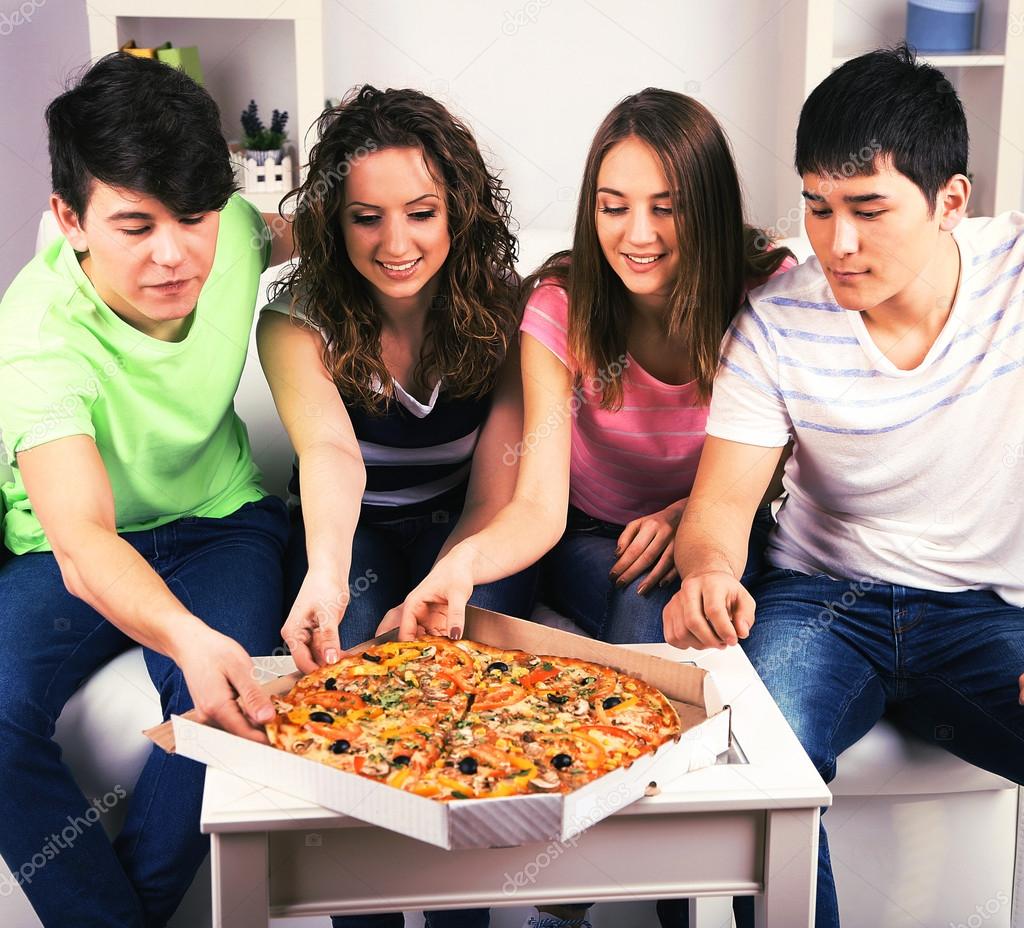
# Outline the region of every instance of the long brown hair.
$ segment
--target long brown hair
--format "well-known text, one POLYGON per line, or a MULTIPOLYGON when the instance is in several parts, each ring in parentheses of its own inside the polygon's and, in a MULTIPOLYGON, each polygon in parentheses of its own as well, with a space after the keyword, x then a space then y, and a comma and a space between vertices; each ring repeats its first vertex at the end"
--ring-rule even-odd
POLYGON ((285 199, 295 199, 293 233, 301 261, 275 285, 274 293, 291 292, 294 304, 324 336, 323 363, 344 397, 368 410, 377 412, 394 396, 393 381, 382 360, 382 321, 365 281, 348 257, 339 218, 345 201, 345 180, 354 162, 386 147, 419 148, 447 203, 450 248, 427 319, 427 334, 414 377, 422 385, 440 376, 447 393, 458 398, 482 395, 491 389, 517 327, 518 316, 515 297, 517 240, 510 230, 509 196, 496 174, 489 173, 470 130, 437 101, 416 90, 379 90, 367 84, 353 90, 338 106, 326 109, 317 121, 318 143, 312 148, 306 181, 285 199))
POLYGON ((770 276, 790 253, 784 248, 765 250, 765 234, 744 224, 740 185, 728 141, 714 116, 696 100, 676 92, 648 88, 621 101, 602 122, 589 150, 579 196, 572 249, 555 254, 523 282, 523 302, 538 282, 549 280, 566 288, 569 298, 569 348, 577 367, 577 379, 597 377, 602 383, 601 408, 616 409, 622 405, 622 379, 601 376, 626 353, 630 314, 629 293, 604 256, 596 229, 597 178, 603 159, 615 144, 632 137, 648 144, 660 161, 673 195, 674 224, 681 260, 665 318, 667 335, 685 356, 703 400, 709 399, 723 335, 741 304, 748 283, 770 276))

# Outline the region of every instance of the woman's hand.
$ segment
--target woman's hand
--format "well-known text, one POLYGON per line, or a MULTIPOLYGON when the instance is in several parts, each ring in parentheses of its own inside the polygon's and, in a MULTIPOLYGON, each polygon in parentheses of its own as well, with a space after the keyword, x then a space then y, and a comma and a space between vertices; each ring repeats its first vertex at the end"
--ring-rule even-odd
POLYGON ((627 586, 643 573, 649 571, 636 591, 643 596, 656 586, 666 585, 678 577, 673 560, 673 542, 687 500, 682 500, 652 514, 634 520, 627 524, 619 537, 616 548, 617 560, 611 569, 609 576, 618 588, 627 586))
POLYGON ((461 542, 436 563, 428 575, 409 593, 404 602, 387 613, 377 630, 378 635, 397 627, 400 640, 412 640, 419 634, 439 635, 456 639, 461 637, 465 619, 465 609, 474 587, 472 564, 476 555, 471 545, 461 542))
POLYGON ((341 650, 338 629, 350 599, 347 575, 310 569, 306 576, 286 621, 280 632, 300 671, 309 673, 326 664, 334 663, 340 658, 341 650))

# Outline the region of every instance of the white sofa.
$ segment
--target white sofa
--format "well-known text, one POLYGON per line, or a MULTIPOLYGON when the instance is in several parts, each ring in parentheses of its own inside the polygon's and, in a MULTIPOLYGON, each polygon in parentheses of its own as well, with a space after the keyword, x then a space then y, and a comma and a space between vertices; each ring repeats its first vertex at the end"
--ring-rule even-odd
MULTIPOLYGON (((839 775, 831 787, 836 802, 825 817, 845 928, 959 928, 1024 928, 1024 818, 1018 786, 961 761, 946 752, 900 733, 884 719, 868 736, 839 759, 839 775)), ((100 796, 118 784, 130 790, 150 748, 140 731, 160 720, 159 701, 146 673, 140 649, 132 649, 99 671, 69 702, 58 724, 57 736, 67 761, 87 796, 100 796)), ((272 491, 283 492, 291 464, 290 446, 276 414, 252 344, 235 406, 248 426, 254 454, 272 491)), ((210 923, 208 870, 204 868, 172 923, 173 928, 202 928, 210 923)), ((595 928, 631 928, 657 924, 651 904, 598 907, 594 914, 595 928)), ((568 234, 555 230, 522 231, 521 269, 532 270, 546 255, 566 245, 568 234)), ((0 927, 37 928, 39 924, 20 889, 5 895, 0 889, 0 927)), ((728 903, 701 908, 702 927, 728 925, 728 903)), ((496 910, 491 923, 497 928, 516 928, 523 922, 523 910, 496 910)), ((102 821, 111 834, 120 826, 119 806, 102 821)), ((327 925, 326 919, 301 921, 301 925, 327 925)), ((807 253, 806 243, 792 243, 801 256, 807 253)), ((10 874, 0 862, 0 886, 10 874)), ((41 240, 54 233, 44 221, 41 240)))

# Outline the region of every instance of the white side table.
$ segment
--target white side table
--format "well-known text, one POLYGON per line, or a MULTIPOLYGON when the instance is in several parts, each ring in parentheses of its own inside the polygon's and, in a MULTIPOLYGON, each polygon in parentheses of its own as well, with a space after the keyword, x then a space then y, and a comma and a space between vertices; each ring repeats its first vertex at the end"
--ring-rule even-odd
POLYGON ((669 659, 690 660, 712 672, 726 703, 733 707, 733 735, 737 747, 729 762, 660 782, 662 793, 627 806, 570 841, 498 849, 446 851, 330 811, 219 770, 208 769, 201 828, 212 836, 213 921, 219 928, 259 928, 275 917, 448 908, 754 894, 757 928, 813 927, 820 807, 829 805, 832 797, 739 646, 720 651, 681 651, 666 645, 637 646, 669 659))

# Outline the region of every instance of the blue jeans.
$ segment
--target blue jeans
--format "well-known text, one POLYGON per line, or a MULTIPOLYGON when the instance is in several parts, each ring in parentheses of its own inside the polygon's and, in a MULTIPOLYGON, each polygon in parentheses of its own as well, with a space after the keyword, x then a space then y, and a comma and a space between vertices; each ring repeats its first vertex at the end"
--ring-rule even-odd
MULTIPOLYGON (((1018 701, 1018 678, 1024 670, 1024 609, 1010 605, 988 590, 943 593, 891 585, 870 580, 839 580, 770 567, 750 589, 757 603, 755 625, 741 644, 826 783, 835 777, 837 756, 864 736, 886 711, 902 727, 976 765, 1024 784, 1024 711, 1018 701)), ((824 826, 820 834, 816 927, 839 926, 839 915, 824 826)))
MULTIPOLYGON (((432 512, 389 522, 359 522, 354 535, 349 581, 351 599, 339 629, 343 649, 349 649, 375 636, 377 627, 387 611, 402 602, 407 594, 427 575, 460 515, 460 508, 440 506, 432 512)), ((531 567, 511 577, 477 587, 469 602, 475 606, 515 616, 529 617, 533 607, 537 580, 537 568, 531 567)), ((286 605, 290 608, 308 569, 304 528, 300 512, 295 512, 286 562, 286 605)))
MULTIPOLYGON (((489 909, 472 909, 425 912, 425 928, 489 928, 489 909)), ((342 916, 332 916, 331 920, 333 928, 404 928, 404 917, 402 913, 389 914, 342 916)))
MULTIPOLYGON (((542 584, 544 601, 554 609, 571 619, 591 637, 614 643, 663 642, 664 638, 662 614, 667 603, 681 586, 678 579, 663 587, 656 587, 642 596, 636 592, 645 574, 623 588, 616 588, 609 578, 609 571, 618 558, 615 553, 616 543, 625 527, 596 519, 574 507, 570 507, 566 531, 556 546, 542 561, 542 584)), ((763 554, 768 534, 774 524, 768 506, 758 509, 752 526, 743 581, 747 585, 763 565, 763 554)))
MULTIPOLYGON (((0 819, 0 851, 45 926, 163 926, 177 907, 208 850, 208 838, 198 831, 205 767, 154 747, 135 787, 122 831, 112 846, 96 820, 103 807, 90 804, 78 788, 52 737, 55 722, 66 702, 92 673, 135 643, 85 603, 66 591, 55 557, 48 552, 15 556, 0 568, 0 819)), ((151 531, 122 534, 188 609, 212 627, 235 639, 252 654, 268 654, 278 645, 282 600, 282 560, 287 537, 285 504, 269 496, 222 519, 185 518, 151 531)), ((160 697, 164 718, 193 707, 180 670, 165 656, 145 648, 145 663, 160 697)), ((103 802, 122 799, 127 791, 120 784, 103 802)))
MULTIPOLYGON (((377 628, 386 611, 402 602, 408 592, 426 576, 459 517, 460 507, 439 502, 438 508, 429 513, 388 522, 359 522, 354 535, 349 581, 351 599, 340 626, 342 648, 348 649, 375 636, 377 628)), ((510 615, 530 617, 535 594, 537 569, 531 567, 517 575, 475 588, 470 604, 510 615)), ((308 567, 304 531, 301 515, 294 519, 287 560, 289 605, 297 594, 308 567)), ((427 928, 485 928, 489 923, 489 908, 426 912, 427 928)), ((333 916, 333 928, 401 928, 405 920, 400 912, 386 915, 333 916)))

